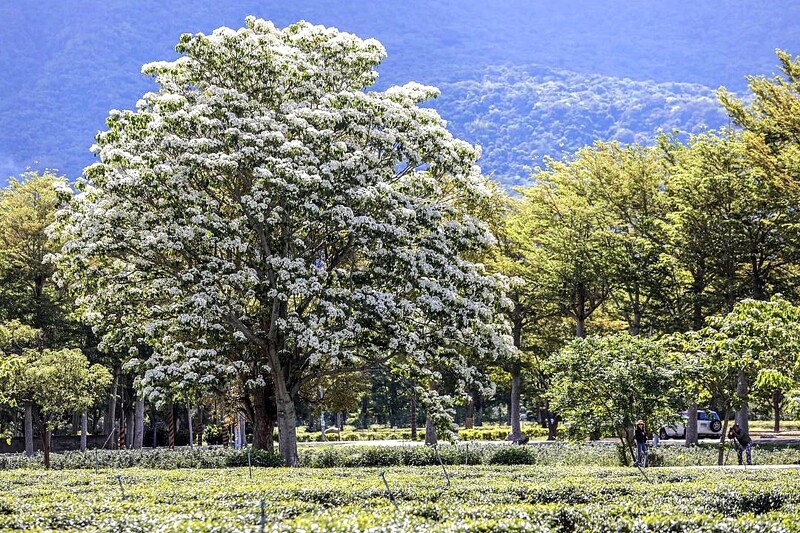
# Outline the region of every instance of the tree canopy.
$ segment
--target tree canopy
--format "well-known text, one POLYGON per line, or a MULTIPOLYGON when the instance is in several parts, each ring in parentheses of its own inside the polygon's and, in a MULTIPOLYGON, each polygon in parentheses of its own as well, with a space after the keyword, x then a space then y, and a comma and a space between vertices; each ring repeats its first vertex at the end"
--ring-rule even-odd
POLYGON ((157 378, 211 382, 253 363, 257 371, 250 388, 272 386, 277 403, 281 455, 291 465, 296 455, 294 399, 303 383, 322 374, 359 371, 394 359, 421 375, 449 368, 464 380, 475 378, 467 358, 471 353, 495 357, 507 350, 506 329, 500 313, 502 280, 467 258, 494 243, 490 230, 469 211, 490 195, 475 163, 478 153, 471 145, 453 138, 435 112, 416 105, 438 94, 435 89, 412 83, 382 91, 367 91, 386 52, 378 42, 302 22, 280 30, 268 21, 248 18, 246 28, 182 36, 176 49, 183 55, 176 61, 147 64, 142 71, 155 77, 160 90, 146 94, 134 111, 113 111, 97 141, 98 163, 87 169, 81 192, 61 217, 61 233, 67 241, 59 263, 80 292, 88 314, 107 326, 112 313, 130 328, 142 324, 135 336, 106 335, 127 348, 140 338, 154 346, 141 381, 152 400, 165 397, 157 378), (219 338, 248 347, 251 360, 241 360, 242 350, 221 350, 219 338))

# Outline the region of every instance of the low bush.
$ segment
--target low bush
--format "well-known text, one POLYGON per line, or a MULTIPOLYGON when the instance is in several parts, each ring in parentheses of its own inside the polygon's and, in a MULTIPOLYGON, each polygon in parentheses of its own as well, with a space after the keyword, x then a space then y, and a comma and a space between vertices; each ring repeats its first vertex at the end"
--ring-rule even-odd
MULTIPOLYGON (((381 446, 369 445, 341 445, 301 447, 299 451, 299 465, 308 467, 325 468, 411 466, 452 465, 531 465, 550 466, 569 465, 600 466, 619 466, 623 464, 622 447, 615 444, 584 444, 580 445, 557 442, 520 446, 508 443, 494 443, 467 441, 456 445, 444 444, 436 448, 418 445, 381 446)), ((56 470, 69 469, 130 468, 135 467, 162 469, 201 468, 221 468, 235 466, 247 466, 247 451, 218 447, 182 448, 171 451, 165 448, 142 450, 94 450, 51 454, 52 468, 56 470)), ((671 445, 649 449, 649 466, 716 466, 719 455, 718 445, 705 445, 690 447, 671 445)), ((800 464, 800 447, 762 447, 757 445, 752 449, 755 464, 800 464)), ((29 458, 21 454, 0 454, 0 470, 29 469, 42 469, 43 465, 41 453, 29 458)), ((257 467, 277 467, 283 465, 278 454, 251 449, 251 465, 257 467)), ((729 464, 736 464, 736 454, 724 449, 723 458, 729 464)))
MULTIPOLYGON (((0 472, 0 531, 193 531, 212 532, 255 531, 296 532, 307 531, 368 532, 427 531, 443 533, 504 531, 559 532, 581 531, 737 533, 747 531, 791 533, 800 531, 800 497, 794 469, 650 469, 647 480, 634 468, 583 466, 497 465, 449 465, 447 479, 439 466, 382 466, 378 468, 255 469, 251 478, 246 468, 209 470, 187 469, 67 470, 33 474, 22 470, 0 472)), ((438 461, 434 449, 419 447, 400 447, 392 456, 394 461, 438 461)), ((524 447, 506 446, 503 455, 543 460, 524 447)), ((572 461, 575 448, 592 455, 598 450, 590 447, 555 446, 572 461)), ((362 449, 359 464, 381 460, 362 449)), ((487 453, 498 453, 497 446, 469 446, 487 453)), ((443 446, 441 459, 457 457, 443 446)), ((615 456, 614 446, 604 446, 608 457, 615 456)), ((328 450, 316 455, 321 462, 328 450)))

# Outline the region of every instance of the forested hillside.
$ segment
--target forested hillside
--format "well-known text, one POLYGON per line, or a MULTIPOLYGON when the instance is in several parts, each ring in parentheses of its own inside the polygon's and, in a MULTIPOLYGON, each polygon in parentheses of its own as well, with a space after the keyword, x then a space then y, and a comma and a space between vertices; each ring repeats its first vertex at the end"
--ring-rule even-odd
POLYGON ((175 57, 174 46, 182 32, 209 32, 220 26, 240 27, 248 13, 274 21, 279 27, 304 19, 380 40, 390 53, 380 69, 379 88, 412 80, 443 87, 445 93, 438 103, 454 129, 486 147, 483 169, 510 183, 519 181, 519 170, 541 158, 598 138, 647 139, 657 127, 696 130, 702 121, 711 126, 720 114, 705 105, 705 96, 720 85, 743 92, 746 74, 771 74, 775 48, 800 50, 800 6, 771 0, 748 2, 746 6, 684 0, 669 3, 650 0, 621 5, 611 0, 530 2, 521 0, 366 2, 362 0, 331 2, 322 0, 221 2, 88 0, 79 4, 52 1, 4 3, 0 8, 0 135, 0 183, 30 166, 56 168, 74 178, 93 159, 88 150, 110 109, 129 109, 154 84, 139 73, 143 63, 175 57), (572 72, 553 71, 554 86, 543 72, 522 71, 531 81, 499 68, 533 64, 572 72), (580 95, 581 105, 568 109, 561 94, 580 95), (538 84, 545 95, 534 97, 527 87, 538 84), (498 101, 488 105, 473 103, 481 99, 498 101), (619 133, 607 123, 621 121, 619 133), (672 82, 700 84, 706 87, 676 85, 672 82), (630 109, 631 113, 616 114, 615 108, 630 109), (677 110, 669 103, 674 97, 681 107, 677 110), (503 84, 513 82, 507 95, 503 84), (493 127, 501 119, 505 128, 493 127), (519 130, 506 131, 516 123, 519 130))
POLYGON ((516 68, 490 68, 469 79, 441 85, 442 95, 435 105, 457 135, 481 146, 483 150, 481 167, 507 185, 521 185, 530 181, 530 168, 541 164, 545 156, 559 158, 597 140, 615 140, 625 143, 650 144, 659 131, 672 132, 699 133, 709 128, 716 128, 728 122, 727 116, 709 88, 698 84, 639 81, 532 66, 516 68))

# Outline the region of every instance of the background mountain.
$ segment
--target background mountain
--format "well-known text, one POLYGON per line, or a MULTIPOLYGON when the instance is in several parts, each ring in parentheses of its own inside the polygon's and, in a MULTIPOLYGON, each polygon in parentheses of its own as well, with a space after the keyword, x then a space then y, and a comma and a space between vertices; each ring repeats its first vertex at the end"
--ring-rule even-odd
POLYGON ((88 151, 110 108, 130 108, 154 84, 139 73, 142 63, 175 57, 174 46, 182 32, 209 32, 220 26, 241 27, 248 13, 272 20, 281 27, 302 19, 381 40, 390 54, 380 70, 379 88, 412 80, 441 87, 443 94, 434 104, 458 135, 484 146, 483 168, 508 185, 525 181, 528 166, 537 164, 545 154, 555 156, 597 139, 648 140, 658 128, 694 131, 723 124, 727 120, 715 103, 712 90, 721 85, 744 92, 746 74, 770 74, 776 69, 775 47, 800 54, 800 4, 776 0, 739 2, 571 0, 501 0, 387 0, 379 2, 360 0, 213 1, 89 0, 77 2, 27 1, 0 4, 0 165, 0 183, 30 167, 55 168, 73 178, 93 159, 88 151))

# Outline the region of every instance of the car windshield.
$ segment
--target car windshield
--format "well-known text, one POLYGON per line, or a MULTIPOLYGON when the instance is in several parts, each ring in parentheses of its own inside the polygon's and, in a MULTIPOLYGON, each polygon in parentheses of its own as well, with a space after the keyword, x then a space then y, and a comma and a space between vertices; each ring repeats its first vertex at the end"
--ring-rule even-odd
POLYGON ((711 411, 707 412, 702 411, 698 411, 698 420, 719 420, 719 417, 716 412, 711 411))

